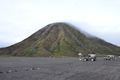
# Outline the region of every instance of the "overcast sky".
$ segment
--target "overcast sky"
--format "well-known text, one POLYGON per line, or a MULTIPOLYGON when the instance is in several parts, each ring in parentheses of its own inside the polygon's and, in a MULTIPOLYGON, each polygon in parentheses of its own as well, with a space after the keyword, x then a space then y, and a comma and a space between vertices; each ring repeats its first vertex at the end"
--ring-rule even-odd
POLYGON ((21 41, 29 36, 33 33, 37 31, 46 25, 50 23, 57 22, 69 22, 81 29, 91 34, 101 38, 107 41, 117 45, 120 46, 120 4, 120 0, 0 0, 0 47, 5 47, 16 43, 21 41))

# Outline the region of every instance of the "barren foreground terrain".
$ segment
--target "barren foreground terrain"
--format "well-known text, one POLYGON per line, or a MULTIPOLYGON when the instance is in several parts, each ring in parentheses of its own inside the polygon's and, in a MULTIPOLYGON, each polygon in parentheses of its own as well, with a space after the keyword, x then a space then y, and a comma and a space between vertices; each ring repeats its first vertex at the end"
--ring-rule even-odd
POLYGON ((120 60, 118 59, 114 61, 106 61, 102 59, 101 58, 94 62, 89 61, 87 62, 78 61, 80 60, 77 58, 49 58, 29 57, 0 57, 0 80, 120 80, 120 60))

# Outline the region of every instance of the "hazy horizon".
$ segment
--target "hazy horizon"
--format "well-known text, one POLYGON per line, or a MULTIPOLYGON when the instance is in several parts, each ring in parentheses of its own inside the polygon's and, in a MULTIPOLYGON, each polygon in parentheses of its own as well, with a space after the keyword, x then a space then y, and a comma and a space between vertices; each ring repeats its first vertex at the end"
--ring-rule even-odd
POLYGON ((120 36, 119 38, 120 32, 120 10, 119 12, 120 6, 120 1, 118 0, 74 0, 59 0, 61 1, 53 0, 49 0, 51 1, 45 0, 19 0, 21 1, 15 0, 2 0, 4 1, 0 1, 0 27, 1 25, 0 32, 0 47, 6 47, 21 41, 37 31, 48 24, 56 22, 68 22, 74 25, 80 29, 84 31, 102 39, 115 45, 120 46, 120 36))

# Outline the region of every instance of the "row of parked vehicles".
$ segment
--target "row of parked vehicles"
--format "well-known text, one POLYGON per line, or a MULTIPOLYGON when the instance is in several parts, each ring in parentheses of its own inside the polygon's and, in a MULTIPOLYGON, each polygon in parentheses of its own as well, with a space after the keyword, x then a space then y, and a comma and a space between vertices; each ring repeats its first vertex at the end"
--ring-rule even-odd
MULTIPOLYGON (((84 61, 96 61, 96 57, 97 59, 96 54, 90 54, 84 55, 81 53, 77 54, 79 55, 79 60, 84 61)), ((112 60, 115 60, 115 55, 106 55, 102 58, 104 58, 104 60, 110 60, 108 61, 112 60)))

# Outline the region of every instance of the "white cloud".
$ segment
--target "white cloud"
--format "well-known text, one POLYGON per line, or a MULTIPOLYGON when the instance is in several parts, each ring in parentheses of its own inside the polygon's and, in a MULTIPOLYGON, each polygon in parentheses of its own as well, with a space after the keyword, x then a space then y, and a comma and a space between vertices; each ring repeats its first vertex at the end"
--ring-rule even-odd
POLYGON ((120 6, 120 1, 118 0, 58 0, 60 1, 54 0, 49 0, 51 1, 45 0, 2 0, 0 2, 0 40, 1 40, 0 44, 2 44, 2 42, 11 43, 19 42, 33 33, 44 26, 50 23, 58 21, 63 21, 70 22, 78 26, 82 29, 91 34, 95 35, 113 43, 120 45, 120 38, 116 36, 120 35, 120 10, 119 12, 120 6), (4 38, 2 37, 3 35, 4 37, 4 38))

